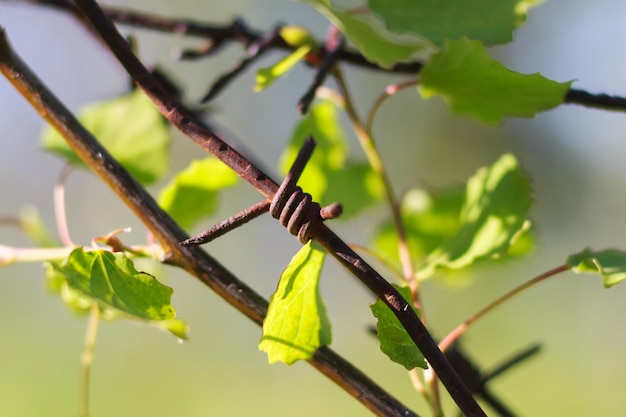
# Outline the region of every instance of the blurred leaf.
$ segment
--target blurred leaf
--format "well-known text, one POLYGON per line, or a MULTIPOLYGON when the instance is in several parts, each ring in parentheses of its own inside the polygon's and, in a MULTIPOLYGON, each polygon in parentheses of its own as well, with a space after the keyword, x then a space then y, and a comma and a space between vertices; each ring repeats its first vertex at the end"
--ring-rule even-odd
POLYGON ((481 168, 467 183, 465 202, 460 214, 460 227, 458 232, 430 255, 418 275, 421 279, 429 277, 440 267, 459 269, 467 267, 478 259, 498 257, 506 253, 512 243, 530 225, 526 218, 531 202, 531 192, 529 180, 524 176, 515 157, 510 154, 505 154, 491 166, 481 168))
POLYGON ((301 60, 312 50, 310 46, 305 45, 300 47, 271 67, 259 69, 256 74, 256 83, 254 90, 258 92, 261 91, 270 86, 279 78, 283 76, 301 60))
POLYGON ((55 247, 59 245, 59 242, 45 225, 42 220, 36 207, 34 206, 26 206, 21 209, 19 215, 21 227, 28 237, 39 247, 55 247))
POLYGON ((518 27, 525 22, 527 9, 541 2, 537 0, 368 0, 369 8, 382 17, 387 28, 393 32, 401 34, 408 33, 418 35, 436 44, 441 46, 446 38, 453 39, 464 37, 483 42, 487 45, 506 43, 512 41, 512 32, 518 27))
POLYGON ((295 47, 308 46, 312 48, 317 48, 317 42, 314 36, 306 29, 300 26, 288 25, 290 26, 285 26, 280 29, 280 35, 283 40, 290 46, 295 47))
POLYGON ((105 318, 112 319, 121 317, 135 319, 167 330, 180 338, 187 338, 187 327, 184 322, 175 318, 175 311, 169 301, 174 290, 159 283, 153 276, 137 271, 131 260, 122 253, 113 253, 103 250, 85 252, 82 248, 76 248, 70 255, 63 265, 55 262, 46 262, 48 284, 51 289, 59 291, 63 299, 70 308, 78 312, 87 312, 93 303, 97 304, 105 318))
MULTIPOLYGON (((153 183, 165 175, 169 169, 169 149, 171 140, 167 124, 150 99, 139 89, 130 94, 104 102, 87 106, 79 113, 79 120, 107 150, 120 163, 142 184, 148 184, 153 183)), ((84 164, 55 129, 47 126, 42 135, 42 148, 53 152, 65 159, 70 163, 85 168, 84 164)))
MULTIPOLYGON (((380 341, 380 348, 391 360, 404 366, 407 370, 411 370, 417 367, 427 369, 427 365, 424 357, 395 315, 385 303, 378 298, 375 303, 371 306, 372 313, 378 319, 377 324, 377 334, 380 341)), ((406 300, 411 300, 411 295, 409 287, 402 287, 394 285, 394 286, 406 300)), ((420 312, 413 307, 414 312, 419 316, 420 312)))
MULTIPOLYGON (((437 190, 431 193, 421 189, 414 189, 405 194, 402 200, 401 211, 412 259, 416 262, 423 258, 456 233, 460 226, 459 216, 463 202, 465 190, 461 187, 453 187, 453 188, 437 190)), ((400 265, 398 253, 398 239, 396 230, 391 219, 387 220, 379 226, 373 243, 378 253, 400 265)))
POLYGON ((361 11, 354 13, 340 10, 334 7, 326 0, 299 0, 310 5, 316 9, 330 21, 336 25, 343 33, 368 60, 378 64, 384 68, 389 68, 398 62, 408 61, 413 58, 416 52, 423 50, 431 45, 426 41, 412 37, 401 37, 388 32, 380 20, 374 14, 366 14, 361 11))
POLYGON ((280 29, 280 37, 289 45, 297 49, 296 50, 270 67, 257 70, 256 77, 256 85, 254 90, 258 92, 272 85, 280 77, 286 75, 288 71, 308 54, 317 48, 317 42, 310 32, 303 28, 298 26, 286 26, 280 29))
POLYGON ((480 42, 461 39, 452 41, 446 39, 443 49, 431 57, 422 70, 420 92, 426 98, 436 95, 440 95, 453 113, 470 116, 487 124, 496 125, 506 116, 534 117, 536 113, 556 107, 562 104, 564 97, 572 82, 560 83, 548 79, 538 74, 526 75, 511 71, 495 60, 488 56, 483 46, 480 42))
POLYGON ((326 252, 314 241, 310 241, 295 255, 281 276, 277 289, 270 299, 268 311, 263 324, 263 333, 258 349, 267 352, 269 363, 283 362, 287 364, 291 364, 298 360, 307 360, 311 358, 319 347, 331 343, 331 327, 322 298, 319 291, 319 281, 326 252))
POLYGON ((317 144, 311 158, 307 164, 298 184, 304 191, 312 195, 313 199, 324 206, 338 200, 343 206, 343 215, 338 219, 346 219, 354 215, 360 210, 381 200, 384 195, 382 185, 369 166, 365 164, 347 163, 348 150, 347 141, 339 120, 337 109, 334 103, 328 100, 318 100, 311 108, 309 112, 298 125, 288 146, 281 156, 279 166, 281 173, 286 174, 306 138, 312 136, 317 144))
POLYGON ((208 157, 201 160, 192 161, 188 167, 179 173, 161 190, 158 200, 159 205, 173 217, 182 227, 187 229, 203 218, 210 216, 217 208, 219 190, 235 185, 237 181, 237 175, 221 161, 213 157, 208 157))
POLYGON ((589 248, 584 250, 567 258, 566 265, 577 273, 587 272, 599 274, 602 278, 605 289, 615 285, 626 279, 626 252, 614 249, 609 249, 601 251, 591 251, 589 248))

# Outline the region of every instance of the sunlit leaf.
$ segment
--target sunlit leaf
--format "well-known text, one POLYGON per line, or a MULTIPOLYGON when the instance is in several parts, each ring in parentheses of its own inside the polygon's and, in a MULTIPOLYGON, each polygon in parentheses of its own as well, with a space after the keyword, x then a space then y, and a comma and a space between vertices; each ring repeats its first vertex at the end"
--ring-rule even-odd
POLYGON ((602 278, 604 286, 607 288, 617 284, 626 279, 626 252, 614 249, 610 249, 599 251, 591 251, 589 248, 584 250, 567 258, 567 266, 577 273, 583 273, 583 272, 599 274, 602 278))
POLYGON ((420 51, 430 46, 429 42, 413 37, 400 37, 387 31, 381 21, 373 14, 360 11, 356 13, 341 10, 334 7, 327 0, 299 0, 311 5, 329 20, 334 23, 367 59, 385 68, 389 68, 398 62, 407 61, 413 58, 416 52, 420 51))
POLYGON ((382 185, 369 166, 365 164, 348 162, 348 152, 347 139, 339 121, 338 110, 334 103, 328 100, 319 100, 314 103, 309 112, 299 123, 288 146, 281 156, 279 168, 282 173, 286 174, 304 141, 309 135, 313 137, 317 144, 311 158, 298 182, 304 191, 312 195, 313 199, 323 205, 329 204, 336 201, 342 203, 344 209, 342 216, 338 219, 346 219, 363 209, 381 200, 383 195, 382 185))
MULTIPOLYGON (((127 95, 104 102, 86 106, 79 114, 79 120, 113 156, 140 182, 144 184, 150 184, 164 176, 169 171, 169 151, 171 140, 169 130, 165 121, 150 99, 142 91, 138 90, 127 95)), ((42 147, 59 155, 74 165, 85 167, 83 163, 67 144, 60 134, 48 126, 44 131, 42 137, 42 147)))
POLYGON ((482 43, 465 39, 451 41, 446 39, 443 49, 431 57, 422 70, 420 92, 426 98, 436 95, 441 96, 452 112, 461 115, 470 116, 487 124, 497 124, 505 117, 510 116, 533 118, 536 113, 553 108, 562 104, 564 97, 572 82, 559 83, 548 79, 538 74, 526 75, 509 70, 487 54, 482 43))
POLYGON ((263 324, 263 334, 259 345, 259 349, 266 352, 270 363, 280 362, 291 364, 298 360, 305 360, 310 359, 319 347, 331 343, 331 327, 322 298, 319 291, 319 281, 326 252, 311 240, 295 255, 281 276, 277 289, 270 299, 268 311, 263 324))
POLYGON ((515 29, 525 22, 527 9, 539 3, 537 0, 368 0, 369 8, 382 17, 388 29, 396 33, 409 33, 418 35, 438 45, 442 45, 445 38, 454 39, 465 37, 482 42, 487 45, 506 43, 512 41, 512 34, 515 29))
MULTIPOLYGON (((378 299, 371 307, 373 315, 378 319, 377 324, 377 334, 380 341, 380 348, 391 360, 402 365, 408 370, 418 367, 426 369, 427 365, 424 357, 406 331, 398 319, 385 303, 378 299)), ((394 286, 406 300, 411 300, 410 288, 406 287, 402 287, 394 285, 394 286)), ((417 309, 413 308, 417 315, 421 314, 417 309)))
POLYGON ((46 274, 50 288, 57 290, 70 308, 78 312, 89 310, 95 302, 100 309, 103 317, 112 319, 121 317, 135 319, 167 330, 180 338, 187 338, 187 327, 184 322, 175 318, 175 311, 170 302, 173 290, 159 283, 153 276, 137 271, 131 260, 122 253, 113 253, 103 250, 85 251, 81 248, 76 248, 64 263, 48 262, 46 274))
POLYGON ((530 182, 522 172, 515 157, 510 154, 505 154, 491 166, 481 168, 467 183, 465 202, 460 214, 460 228, 454 235, 431 254, 418 274, 421 279, 431 276, 439 266, 454 269, 460 269, 468 266, 478 259, 498 257, 505 254, 516 238, 531 226, 527 218, 527 213, 531 205, 530 182))
POLYGON ((237 175, 218 159, 211 157, 200 160, 192 161, 188 167, 176 175, 160 192, 158 200, 160 206, 166 211, 184 228, 189 228, 198 221, 211 215, 217 208, 219 190, 235 185, 237 181, 237 175))

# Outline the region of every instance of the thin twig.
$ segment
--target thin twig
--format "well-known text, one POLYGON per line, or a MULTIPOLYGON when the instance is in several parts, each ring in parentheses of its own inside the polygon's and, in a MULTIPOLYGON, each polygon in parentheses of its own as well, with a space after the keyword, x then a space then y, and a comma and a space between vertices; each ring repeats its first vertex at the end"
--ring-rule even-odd
MULTIPOLYGON (((44 119, 57 129, 80 158, 99 176, 151 231, 168 254, 167 262, 185 270, 216 292, 222 298, 257 324, 261 325, 267 310, 268 302, 199 247, 184 247, 177 244, 188 237, 185 233, 158 205, 154 199, 98 142, 77 120, 71 113, 49 90, 23 62, 11 48, 4 31, 0 27, 0 71, 30 103, 44 119)), ((310 363, 378 416, 418 416, 402 404, 347 361, 327 347, 321 347, 315 354, 310 363)))
POLYGON ((63 245, 70 247, 75 246, 71 238, 67 221, 67 216, 65 204, 65 188, 68 177, 73 171, 73 167, 67 163, 63 168, 55 185, 53 194, 54 206, 54 210, 58 234, 63 245))
POLYGON ((90 378, 93 361, 100 312, 98 304, 94 302, 91 307, 87 324, 84 349, 81 358, 82 378, 80 386, 81 396, 80 394, 81 413, 81 417, 89 417, 90 401, 90 378))
POLYGON ((562 265, 543 273, 533 278, 503 295, 486 306, 460 324, 447 335, 439 344, 440 350, 445 351, 466 331, 468 327, 485 315, 509 299, 536 284, 546 279, 571 269, 566 265, 562 265))
POLYGON ((334 67, 338 59, 339 53, 344 44, 343 39, 339 30, 335 25, 331 25, 329 28, 327 37, 326 48, 328 52, 316 73, 312 84, 298 102, 297 108, 301 114, 306 114, 314 98, 319 87, 321 87, 330 72, 334 67))

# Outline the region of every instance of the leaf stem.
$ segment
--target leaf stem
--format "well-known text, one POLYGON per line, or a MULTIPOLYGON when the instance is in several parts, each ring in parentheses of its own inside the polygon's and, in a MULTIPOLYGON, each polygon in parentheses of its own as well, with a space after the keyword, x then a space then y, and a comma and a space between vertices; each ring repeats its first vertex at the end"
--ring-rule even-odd
POLYGON ((63 168, 54 187, 53 197, 54 201, 54 210, 59 237, 63 245, 70 247, 75 246, 71 238, 68 227, 65 203, 65 187, 68 177, 73 171, 73 166, 66 164, 63 168))
POLYGON ((90 378, 93 361, 94 352, 99 320, 100 311, 97 303, 93 303, 90 311, 86 329, 84 349, 81 358, 82 377, 80 391, 81 391, 80 400, 81 405, 80 408, 81 412, 80 413, 81 417, 89 417, 90 382, 90 378))
MULTIPOLYGON (((335 74, 339 89, 344 99, 346 113, 352 124, 353 128, 371 166, 383 184, 387 201, 398 238, 398 252, 402 268, 402 273, 405 280, 409 285, 413 305, 423 313, 420 318, 425 324, 425 318, 419 293, 420 282, 415 273, 404 224, 401 213, 400 201, 396 196, 392 185, 379 152, 376 146, 371 128, 376 109, 380 107, 386 98, 403 88, 414 85, 417 81, 413 80, 401 85, 399 89, 388 88, 383 95, 378 98, 368 116, 367 126, 363 124, 357 112, 350 95, 347 83, 338 65, 335 74)), ((425 380, 431 388, 431 393, 427 397, 435 415, 441 414, 441 403, 437 375, 430 368, 424 372, 425 380)))
MULTIPOLYGON (((418 281, 414 277, 414 272, 411 257, 406 240, 406 231, 401 216, 399 204, 380 154, 377 148, 373 137, 371 133, 365 126, 358 115, 349 91, 346 81, 340 68, 338 66, 335 70, 335 75, 339 88, 344 99, 344 105, 346 112, 368 161, 373 170, 377 175, 382 183, 390 210, 399 241, 399 252, 404 278, 412 286, 412 294, 417 294, 418 281)), ((420 309, 419 301, 418 297, 414 296, 415 307, 420 309)))
POLYGON ((564 264, 549 270, 533 278, 503 295, 486 306, 460 324, 447 335, 439 344, 440 349, 444 351, 450 347, 467 329, 471 325, 488 313, 511 298, 519 294, 523 291, 538 283, 558 274, 569 270, 570 268, 564 264))
POLYGON ((373 121, 376 114, 384 102, 389 98, 396 94, 400 91, 412 87, 417 86, 420 80, 416 77, 402 82, 388 85, 385 89, 375 100, 371 108, 367 118, 366 125, 366 129, 371 135, 373 131, 373 121))

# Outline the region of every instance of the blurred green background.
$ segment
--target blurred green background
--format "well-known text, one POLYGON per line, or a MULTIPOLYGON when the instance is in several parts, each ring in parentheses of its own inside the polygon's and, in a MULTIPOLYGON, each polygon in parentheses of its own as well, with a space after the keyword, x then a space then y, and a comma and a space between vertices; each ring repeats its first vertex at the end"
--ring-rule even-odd
MULTIPOLYGON (((517 154, 533 182, 535 204, 530 215, 536 224, 536 250, 524 259, 477 268, 457 286, 428 281, 423 297, 429 324, 439 337, 495 297, 538 274, 563 263, 567 256, 585 247, 626 249, 626 164, 625 115, 567 105, 530 120, 510 120, 498 128, 486 128, 470 120, 450 116, 438 100, 423 101, 413 92, 403 92, 384 105, 374 126, 379 145, 397 191, 421 182, 436 185, 457 184, 507 150, 517 154)), ((191 340, 180 345, 171 335, 129 322, 103 323, 99 332, 92 378, 92 410, 94 416, 294 416, 368 416, 368 410, 306 364, 268 366, 265 354, 257 350, 260 329, 188 275, 164 266, 153 272, 174 290, 173 305, 191 327, 191 340)), ((599 278, 568 273, 548 281, 509 302, 472 328, 464 339, 464 348, 486 369, 536 341, 544 346, 541 355, 492 382, 491 387, 520 416, 623 416, 626 405, 625 327, 620 318, 626 314, 626 285, 604 290, 599 278)), ((0 416, 78 416, 80 363, 86 321, 69 313, 58 297, 46 293, 41 265, 14 265, 0 269, 0 416)), ((515 43, 491 51, 511 68, 526 73, 539 72, 558 81, 577 79, 573 87, 624 95, 626 58, 622 52, 626 3, 619 0, 551 0, 531 11, 528 23, 516 33, 515 43)), ((48 9, 0 2, 0 21, 18 52, 71 109, 125 92, 129 81, 113 58, 72 18, 48 9)), ((43 122, 3 78, 0 84, 0 216, 14 215, 30 203, 39 209, 47 225, 53 229, 52 190, 63 162, 37 149, 43 122)), ((299 116, 294 105, 311 82, 312 71, 301 66, 264 93, 253 93, 254 71, 249 71, 212 103, 215 120, 242 143, 272 172, 299 116)), ((420 414, 429 415, 402 367, 388 361, 365 328, 374 322, 368 309, 373 297, 354 279, 330 261, 323 276, 322 289, 333 325, 333 347, 420 414)), ((258 292, 269 297, 284 266, 298 249, 298 242, 266 216, 205 247, 208 251, 258 292)), ((270 29, 277 21, 304 25, 323 37, 327 23, 310 7, 285 0, 177 1, 134 1, 112 3, 171 16, 189 17, 209 22, 226 22, 240 16, 255 28, 270 29)), ((125 226, 134 230, 123 238, 126 243, 142 243, 146 230, 103 184, 90 174, 79 171, 71 176, 67 189, 69 225, 74 241, 88 246, 91 238, 125 226)), ((198 40, 128 29, 139 38, 139 53, 145 62, 162 66, 179 80, 192 100, 199 100, 215 77, 241 57, 241 49, 234 45, 213 58, 195 62, 176 62, 171 55, 184 46, 200 45, 198 40)), ((385 85, 403 79, 350 68, 347 76, 362 114, 385 85)), ((355 221, 333 225, 348 242, 366 244, 385 213, 382 208, 369 210, 355 221)), ((260 199, 257 192, 244 185, 226 192, 219 213, 206 226, 260 199)), ((174 172, 204 152, 177 134, 173 145, 174 172)), ((0 244, 23 246, 30 244, 18 231, 4 226, 0 231, 0 244)), ((280 55, 273 52, 258 65, 274 62, 280 55)))

